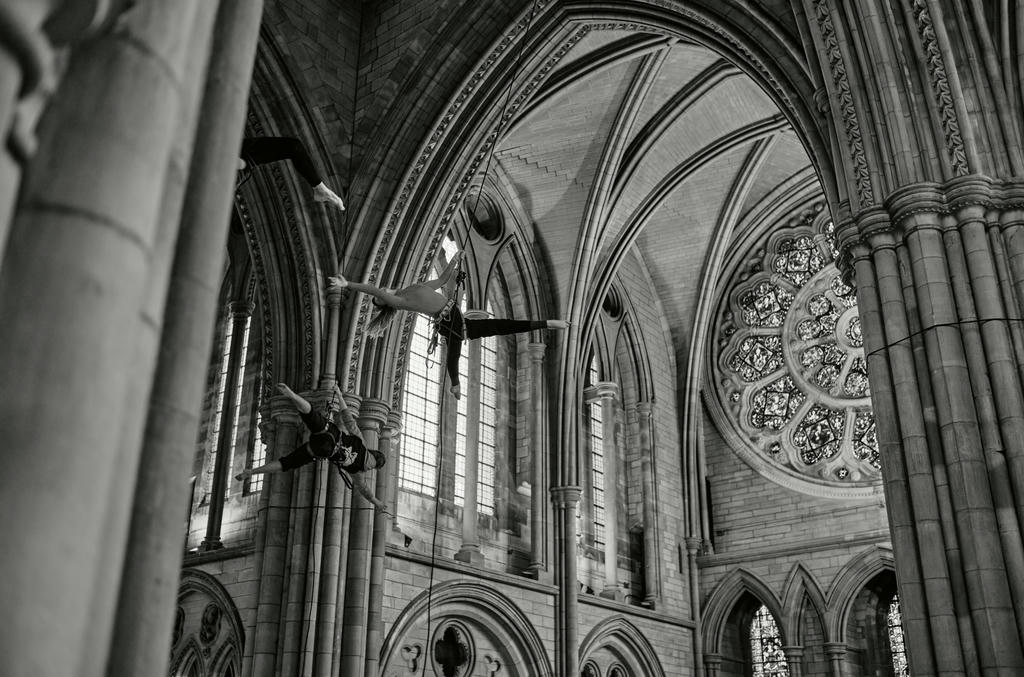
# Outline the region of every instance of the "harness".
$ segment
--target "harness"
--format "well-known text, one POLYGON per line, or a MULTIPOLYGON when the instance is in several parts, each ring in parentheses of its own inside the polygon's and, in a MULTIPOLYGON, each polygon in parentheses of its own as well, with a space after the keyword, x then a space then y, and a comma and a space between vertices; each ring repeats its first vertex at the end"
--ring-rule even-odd
MULTIPOLYGON (((447 337, 440 332, 441 325, 446 322, 450 322, 453 308, 455 308, 457 298, 459 294, 459 290, 464 287, 465 280, 467 275, 466 271, 462 269, 460 263, 460 269, 456 277, 456 285, 452 296, 448 298, 443 308, 431 317, 431 337, 427 351, 427 355, 433 355, 439 342, 443 344, 447 344, 447 337)), ((450 327, 452 333, 461 334, 464 329, 464 326, 457 329, 450 327)))

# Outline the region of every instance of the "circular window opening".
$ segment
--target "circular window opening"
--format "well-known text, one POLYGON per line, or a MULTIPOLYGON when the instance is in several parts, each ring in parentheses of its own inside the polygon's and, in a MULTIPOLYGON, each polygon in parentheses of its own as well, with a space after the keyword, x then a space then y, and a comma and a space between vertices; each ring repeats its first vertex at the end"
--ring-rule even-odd
POLYGON ((602 304, 603 311, 612 319, 618 319, 622 316, 623 308, 621 297, 617 289, 611 287, 607 293, 602 304))
POLYGON ((470 221, 470 227, 487 241, 496 241, 503 235, 503 220, 500 211, 494 203, 487 195, 477 192, 469 195, 465 202, 466 213, 470 221))

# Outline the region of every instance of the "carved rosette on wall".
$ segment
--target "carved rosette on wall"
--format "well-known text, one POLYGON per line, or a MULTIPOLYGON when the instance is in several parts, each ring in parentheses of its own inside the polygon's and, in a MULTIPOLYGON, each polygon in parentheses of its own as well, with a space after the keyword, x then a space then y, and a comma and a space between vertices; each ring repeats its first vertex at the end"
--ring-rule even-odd
POLYGON ((712 359, 721 429, 738 453, 762 474, 782 484, 815 495, 847 498, 880 492, 880 462, 855 291, 843 282, 834 262, 836 255, 833 224, 817 207, 818 217, 812 213, 786 229, 772 229, 773 237, 733 276, 719 312, 715 335, 718 339, 712 359))

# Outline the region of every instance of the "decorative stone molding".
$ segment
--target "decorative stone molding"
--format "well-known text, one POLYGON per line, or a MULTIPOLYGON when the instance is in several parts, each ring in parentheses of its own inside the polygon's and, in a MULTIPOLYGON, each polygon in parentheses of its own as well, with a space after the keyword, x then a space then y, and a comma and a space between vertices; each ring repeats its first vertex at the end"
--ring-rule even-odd
POLYGON ((550 490, 553 501, 558 508, 565 509, 572 509, 578 504, 582 493, 582 488, 578 486, 562 486, 560 487, 554 487, 550 490))
POLYGON ((836 34, 827 0, 814 0, 814 13, 824 45, 846 135, 848 148, 852 162, 858 193, 862 208, 875 203, 874 194, 863 141, 845 63, 836 34))
POLYGON ((941 52, 938 45, 933 23, 925 0, 913 0, 911 10, 917 23, 917 27, 925 52, 925 61, 929 74, 929 79, 938 107, 947 153, 955 176, 963 176, 969 174, 969 169, 965 149, 941 52))

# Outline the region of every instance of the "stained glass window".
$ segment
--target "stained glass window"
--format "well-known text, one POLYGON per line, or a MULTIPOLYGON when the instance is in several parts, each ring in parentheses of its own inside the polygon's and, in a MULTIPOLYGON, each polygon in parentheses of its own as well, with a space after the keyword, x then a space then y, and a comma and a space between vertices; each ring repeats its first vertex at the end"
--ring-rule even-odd
POLYGON ((910 677, 909 665, 906 654, 902 623, 902 618, 898 595, 894 595, 893 599, 888 608, 887 618, 888 634, 894 670, 895 677, 910 677))
POLYGON ((835 230, 831 221, 810 216, 794 227, 774 230, 761 257, 748 258, 735 275, 730 292, 724 299, 718 327, 719 402, 728 416, 727 422, 745 443, 740 451, 771 461, 754 465, 774 477, 812 478, 811 488, 822 482, 868 487, 880 481, 880 467, 874 419, 870 407, 870 388, 855 290, 844 282, 835 266, 835 230), (779 468, 782 474, 771 475, 771 468, 779 468))
POLYGON ((788 677, 789 673, 788 667, 776 621, 766 606, 762 605, 755 614, 750 627, 750 636, 753 677, 788 677))
POLYGON ((435 493, 436 454, 439 434, 438 423, 440 363, 434 356, 428 355, 429 337, 429 323, 425 318, 417 317, 414 321, 414 326, 406 372, 402 408, 404 413, 399 471, 399 488, 431 496, 435 493))

